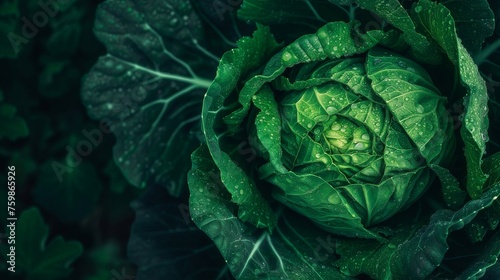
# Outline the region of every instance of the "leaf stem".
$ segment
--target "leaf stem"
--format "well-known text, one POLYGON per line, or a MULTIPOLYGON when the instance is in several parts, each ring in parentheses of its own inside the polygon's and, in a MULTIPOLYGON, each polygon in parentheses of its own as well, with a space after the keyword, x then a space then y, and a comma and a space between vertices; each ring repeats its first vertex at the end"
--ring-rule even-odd
POLYGON ((206 89, 208 89, 213 80, 209 80, 197 77, 193 78, 172 74, 149 69, 149 68, 133 63, 124 60, 114 56, 110 56, 112 57, 120 62, 133 68, 150 74, 159 77, 176 81, 183 82, 194 85, 206 89))

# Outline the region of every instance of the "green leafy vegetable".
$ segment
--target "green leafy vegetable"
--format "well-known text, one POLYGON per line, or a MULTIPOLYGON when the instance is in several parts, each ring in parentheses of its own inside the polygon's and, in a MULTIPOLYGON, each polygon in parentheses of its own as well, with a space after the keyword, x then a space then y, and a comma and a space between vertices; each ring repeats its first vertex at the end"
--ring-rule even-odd
POLYGON ((191 215, 196 224, 212 238, 226 260, 233 275, 238 279, 351 279, 348 276, 341 274, 329 258, 320 255, 321 249, 328 251, 333 249, 330 244, 322 248, 316 239, 321 238, 321 234, 326 235, 310 225, 310 229, 303 226, 308 222, 286 219, 285 214, 281 215, 282 224, 278 224, 272 236, 268 231, 255 231, 252 226, 241 221, 234 213, 234 205, 230 200, 230 194, 220 185, 216 174, 217 168, 210 156, 206 146, 202 146, 192 155, 193 167, 188 178, 191 193, 190 200, 191 215), (323 261, 317 260, 318 256, 324 257, 323 261))
MULTIPOLYGON (((91 118, 110 121, 116 138, 115 160, 131 184, 153 190, 158 197, 144 196, 136 207, 138 216, 129 249, 143 279, 151 278, 157 266, 163 275, 167 269, 178 278, 194 277, 201 269, 179 266, 173 252, 197 262, 217 247, 234 279, 473 279, 498 275, 499 175, 499 147, 492 129, 499 125, 497 97, 488 98, 491 82, 498 78, 498 30, 495 34, 495 6, 485 0, 469 1, 328 0, 276 1, 251 0, 208 3, 200 1, 155 0, 150 2, 109 0, 100 7, 95 32, 108 50, 85 79, 82 96, 91 118), (210 239, 191 255, 192 245, 179 245, 177 232, 196 239, 195 227, 177 225, 188 216, 210 239), (189 212, 184 208, 186 176, 189 192, 189 212), (181 203, 180 214, 169 216, 163 214, 175 211, 174 201, 181 203), (251 36, 241 36, 240 29, 256 27, 251 36), (221 14, 221 7, 238 13, 221 14), (175 199, 158 190, 163 186, 175 199), (250 23, 242 28, 238 20, 250 23), (166 247, 157 252, 152 246, 166 247), (230 20, 226 26, 217 20, 230 20), (191 170, 187 171, 191 151, 191 170), (152 218, 166 222, 154 224, 152 218)), ((65 65, 47 64, 47 79, 58 74, 65 65)), ((227 278, 226 270, 215 263, 210 272, 227 278)), ((56 35, 71 42, 69 32, 56 35)))

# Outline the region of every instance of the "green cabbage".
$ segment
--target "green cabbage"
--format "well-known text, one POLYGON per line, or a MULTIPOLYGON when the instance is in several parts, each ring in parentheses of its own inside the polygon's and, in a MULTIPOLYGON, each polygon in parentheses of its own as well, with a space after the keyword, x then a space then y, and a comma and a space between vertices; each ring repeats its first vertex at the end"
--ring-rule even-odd
POLYGON ((161 275, 189 279, 203 274, 225 279, 229 272, 235 279, 454 279, 499 279, 500 159, 497 131, 500 120, 494 82, 500 75, 498 30, 494 33, 499 4, 486 0, 413 1, 399 0, 245 0, 241 1, 111 0, 101 6, 95 33, 108 49, 108 54, 99 60, 84 84, 82 97, 93 118, 114 120, 113 131, 117 138, 114 157, 130 183, 151 190, 140 202, 137 221, 131 239, 130 254, 143 278, 161 275), (219 252, 227 265, 213 265, 219 252), (116 99, 128 101, 119 109, 116 99))
MULTIPOLYGON (((426 0, 422 0, 407 10, 394 0, 377 4, 373 1, 357 1, 356 4, 375 13, 393 26, 363 32, 361 23, 352 18, 350 22, 334 21, 325 23, 314 31, 278 45, 273 36, 281 34, 259 23, 253 37, 240 39, 237 48, 225 53, 221 60, 216 75, 203 100, 202 125, 205 144, 192 155, 193 167, 188 177, 191 215, 195 223, 213 239, 237 279, 335 279, 365 273, 376 279, 423 279, 435 271, 448 249, 447 238, 451 232, 462 229, 469 223, 479 228, 480 222, 474 220, 478 212, 494 204, 499 189, 496 184, 484 185, 487 177, 481 166, 488 126, 486 86, 473 60, 457 35, 453 18, 445 6, 426 0), (303 249, 302 245, 313 247, 309 239, 288 221, 304 217, 322 231, 335 235, 339 246, 333 251, 341 256, 339 261, 329 261, 326 273, 317 267, 323 261, 311 257, 311 250, 303 249), (460 95, 466 107, 459 134, 455 120, 451 115, 450 102, 455 102, 460 95), (430 221, 410 213, 428 203, 442 209, 433 214, 430 221), (441 190, 441 202, 429 202, 429 198, 412 207, 424 194, 436 195, 436 188, 441 190), (457 161, 466 163, 467 176, 457 179, 457 169, 450 169, 457 161), (452 80, 443 82, 442 71, 438 67, 453 69, 457 73, 452 80), (254 231, 264 227, 260 236, 254 231), (457 157, 463 148, 465 156, 457 157)), ((240 16, 275 25, 275 30, 282 31, 287 15, 272 20, 252 8, 276 5, 255 1, 242 4, 240 16)), ((464 229, 471 235, 480 236, 469 228, 464 229)))

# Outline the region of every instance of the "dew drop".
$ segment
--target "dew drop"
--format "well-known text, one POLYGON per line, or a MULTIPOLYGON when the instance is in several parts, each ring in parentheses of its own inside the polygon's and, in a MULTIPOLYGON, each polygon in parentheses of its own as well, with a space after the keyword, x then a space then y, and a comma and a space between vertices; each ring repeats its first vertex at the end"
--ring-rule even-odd
POLYGON ((290 53, 286 52, 285 51, 282 55, 282 59, 285 61, 289 61, 292 57, 290 53))
POLYGON ((341 129, 341 125, 337 123, 331 126, 331 130, 337 131, 341 129))
POLYGON ((319 38, 327 38, 328 36, 328 34, 323 30, 322 30, 317 34, 319 38))
POLYGON ((332 195, 328 198, 328 202, 330 202, 330 203, 335 205, 340 203, 341 202, 339 196, 337 195, 332 195))
POLYGON ((177 26, 179 22, 180 21, 176 18, 172 18, 169 22, 169 24, 173 27, 177 26))
POLYGON ((363 143, 358 143, 353 147, 357 150, 364 150, 365 146, 363 143))

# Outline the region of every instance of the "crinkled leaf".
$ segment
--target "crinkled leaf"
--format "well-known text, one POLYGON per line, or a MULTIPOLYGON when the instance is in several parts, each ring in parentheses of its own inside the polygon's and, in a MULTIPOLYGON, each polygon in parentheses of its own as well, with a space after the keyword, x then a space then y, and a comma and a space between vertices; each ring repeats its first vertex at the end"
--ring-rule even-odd
POLYGON ((235 204, 230 201, 230 195, 220 183, 216 174, 218 170, 210 155, 206 146, 202 146, 192 154, 193 167, 188 176, 190 192, 190 208, 193 221, 213 240, 225 259, 235 279, 288 279, 293 280, 304 279, 351 279, 339 272, 337 268, 333 266, 331 261, 335 248, 335 244, 330 242, 331 237, 324 232, 319 231, 312 225, 300 218, 289 218, 286 212, 280 216, 280 222, 272 235, 267 231, 261 231, 243 222, 234 214, 235 204))
POLYGON ((415 25, 408 13, 401 5, 398 0, 389 0, 382 2, 370 0, 354 0, 359 6, 374 13, 398 29, 402 31, 402 37, 411 47, 412 54, 413 58, 419 61, 423 61, 427 63, 438 64, 440 59, 437 49, 421 34, 416 31, 415 25))
POLYGON ((227 52, 222 58, 214 81, 208 90, 204 100, 202 113, 203 125, 203 131, 211 154, 216 164, 221 171, 222 181, 231 195, 233 202, 239 205, 238 214, 241 219, 251 223, 258 227, 273 228, 275 221, 274 215, 268 204, 257 189, 254 181, 231 158, 229 152, 237 149, 234 143, 224 143, 224 135, 219 135, 225 126, 220 119, 223 113, 225 100, 235 89, 239 81, 246 76, 248 72, 263 63, 275 50, 277 45, 270 33, 269 28, 259 26, 252 38, 245 37, 238 41, 238 48, 227 52))
POLYGON ((238 100, 242 107, 228 115, 224 120, 229 126, 229 130, 236 130, 238 125, 240 125, 250 109, 250 102, 256 92, 266 83, 274 80, 283 73, 288 68, 301 64, 328 59, 335 59, 365 52, 377 44, 385 35, 382 31, 378 30, 371 31, 364 34, 352 34, 358 31, 354 25, 341 22, 333 22, 325 25, 317 30, 315 34, 304 35, 284 48, 270 60, 264 70, 263 75, 258 75, 249 79, 239 93, 238 100))
POLYGON ((453 134, 449 130, 451 122, 444 105, 446 99, 438 91, 427 72, 418 64, 399 55, 378 49, 373 49, 368 52, 366 64, 368 78, 372 81, 372 88, 386 103, 392 114, 415 144, 423 157, 429 164, 440 163, 448 151, 443 145, 454 146, 454 138, 449 137, 453 134))
POLYGON ((185 186, 185 177, 189 164, 189 153, 199 144, 195 135, 190 134, 190 130, 197 126, 200 118, 199 113, 203 94, 209 84, 218 60, 207 48, 202 23, 189 1, 171 0, 140 1, 136 0, 119 1, 112 0, 104 3, 98 9, 95 30, 96 36, 106 46, 108 54, 100 59, 85 79, 82 91, 83 100, 91 117, 98 120, 107 119, 113 123, 113 131, 117 138, 114 153, 116 161, 127 178, 133 185, 143 187, 149 183, 160 184, 168 187, 171 194, 177 196, 181 194, 185 186))
POLYGON ((392 236, 387 243, 380 243, 370 240, 346 240, 339 243, 338 252, 341 256, 338 264, 343 272, 353 276, 364 273, 376 279, 426 279, 441 263, 449 247, 447 239, 451 233, 462 228, 473 220, 479 212, 497 202, 500 192, 500 186, 497 186, 484 194, 480 199, 470 201, 461 208, 455 212, 448 210, 439 210, 432 215, 427 225, 420 228, 419 224, 410 221, 396 226, 392 236))
POLYGON ((467 94, 464 98, 465 111, 463 124, 460 132, 465 143, 465 155, 467 162, 467 191, 472 198, 478 198, 482 193, 482 189, 487 177, 481 169, 481 161, 486 147, 485 143, 488 133, 488 120, 487 109, 488 97, 485 83, 480 74, 476 65, 467 51, 461 43, 456 32, 455 22, 448 9, 443 5, 427 0, 421 0, 418 4, 414 6, 415 16, 419 24, 424 27, 432 38, 445 52, 450 60, 454 63, 459 73, 462 86, 467 90, 467 94))
MULTIPOLYGON (((37 208, 33 207, 22 212, 17 222, 16 231, 16 273, 22 273, 26 275, 26 279, 31 280, 48 280, 59 279, 68 276, 72 270, 70 266, 83 252, 83 246, 78 241, 65 241, 61 236, 57 236, 47 243, 48 234, 49 234, 48 228, 43 219, 40 212, 37 208)), ((5 257, 8 252, 8 244, 1 244, 2 257, 5 257)))
POLYGON ((258 137, 267 152, 269 156, 269 160, 272 162, 276 170, 282 172, 286 171, 281 160, 282 154, 280 131, 281 129, 281 117, 277 103, 274 99, 272 90, 268 87, 263 87, 260 93, 254 96, 252 100, 255 106, 261 110, 256 117, 255 124, 258 137))
MULTIPOLYGON (((325 230, 351 237, 383 239, 375 233, 365 228, 358 213, 351 203, 343 196, 343 192, 332 187, 331 185, 321 178, 312 174, 298 175, 292 172, 288 172, 284 174, 277 174, 266 179, 283 190, 274 194, 274 196, 277 200, 317 223, 325 230)), ((356 198, 368 198, 370 201, 363 205, 367 208, 379 208, 375 205, 387 203, 388 197, 392 193, 387 190, 377 190, 377 186, 360 186, 350 186, 349 190, 354 193, 356 188, 359 192, 353 195, 356 198), (378 203, 375 200, 380 199, 378 203)), ((373 209, 368 209, 369 213, 373 209)))

